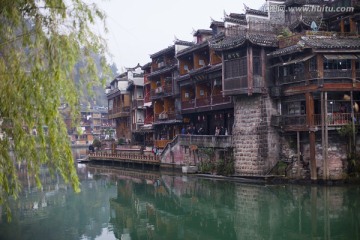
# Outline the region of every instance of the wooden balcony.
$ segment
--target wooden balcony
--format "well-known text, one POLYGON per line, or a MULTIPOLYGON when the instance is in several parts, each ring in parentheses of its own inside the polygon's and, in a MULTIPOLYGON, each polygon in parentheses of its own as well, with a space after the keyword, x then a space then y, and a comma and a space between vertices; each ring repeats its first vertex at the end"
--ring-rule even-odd
MULTIPOLYGON (((352 82, 352 74, 351 70, 324 70, 323 78, 318 78, 317 73, 317 72, 302 73, 302 74, 283 76, 278 78, 279 82, 279 85, 303 86, 310 84, 321 85, 325 83, 347 83, 352 82)), ((360 77, 360 71, 357 71, 356 74, 357 77, 360 77)))
POLYGON ((191 99, 191 100, 181 102, 181 105, 182 109, 194 109, 195 107, 195 99, 191 99))
POLYGON ((154 117, 151 115, 152 116, 147 116, 144 121, 144 124, 152 124, 153 122, 154 117))
POLYGON ((173 94, 173 89, 171 84, 166 84, 168 85, 163 86, 163 89, 164 95, 168 96, 173 94))
POLYGON ((228 104, 231 103, 231 97, 229 96, 216 95, 212 96, 204 97, 194 99, 187 101, 183 101, 181 104, 181 109, 184 110, 189 110, 197 108, 210 107, 224 104, 228 104))
POLYGON ((195 105, 195 107, 202 107, 211 106, 212 99, 209 95, 209 97, 206 97, 196 98, 195 105))
MULTIPOLYGON (((305 131, 309 130, 309 126, 307 124, 306 119, 306 115, 287 115, 283 116, 277 115, 273 115, 271 118, 271 125, 275 127, 280 127, 286 131, 305 131)), ((328 113, 326 119, 327 126, 331 128, 343 126, 351 123, 352 121, 351 113, 328 113)), ((321 114, 314 114, 313 117, 314 127, 321 128, 322 122, 321 118, 321 114)), ((355 120, 355 124, 358 125, 360 124, 360 113, 354 113, 355 120)))
POLYGON ((324 70, 324 77, 325 79, 342 78, 351 78, 352 76, 352 71, 350 70, 324 70))
POLYGON ((170 120, 174 120, 176 119, 176 115, 175 112, 168 112, 164 111, 164 112, 157 114, 154 115, 154 118, 155 122, 159 121, 170 120))
POLYGON ((136 99, 132 101, 132 107, 135 108, 143 108, 144 106, 144 99, 139 99, 141 98, 137 99, 136 99))
POLYGON ((109 119, 125 117, 129 117, 130 115, 130 107, 128 106, 124 107, 122 107, 114 108, 110 110, 109 111, 109 119))

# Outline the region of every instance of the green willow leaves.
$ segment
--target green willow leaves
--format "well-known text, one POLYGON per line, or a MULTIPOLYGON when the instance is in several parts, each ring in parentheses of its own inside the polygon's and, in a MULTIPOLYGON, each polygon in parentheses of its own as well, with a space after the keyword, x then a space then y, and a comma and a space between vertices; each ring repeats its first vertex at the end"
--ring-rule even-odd
POLYGON ((52 173, 59 172, 66 182, 70 182, 76 192, 80 190, 66 127, 59 111, 60 104, 67 104, 71 110, 69 114, 72 119, 78 112, 79 92, 81 88, 90 89, 93 85, 103 81, 107 76, 107 68, 106 61, 102 59, 102 73, 98 73, 96 66, 92 57, 93 53, 103 56, 106 54, 106 44, 100 36, 92 32, 91 27, 102 23, 105 29, 105 15, 93 4, 79 0, 1 0, 0 9, 0 206, 10 196, 16 197, 21 186, 18 176, 17 169, 17 164, 26 164, 29 172, 35 177, 38 187, 42 187, 39 176, 40 168, 44 165, 50 167, 52 173), (73 77, 82 76, 79 86, 75 84, 73 77), (81 60, 81 68, 75 73, 76 66, 81 60))

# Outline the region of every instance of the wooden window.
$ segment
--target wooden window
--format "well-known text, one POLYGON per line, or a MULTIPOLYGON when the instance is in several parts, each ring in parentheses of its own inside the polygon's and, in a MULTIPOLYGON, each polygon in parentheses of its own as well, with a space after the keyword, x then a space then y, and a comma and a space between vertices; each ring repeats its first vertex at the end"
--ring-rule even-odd
POLYGON ((227 79, 232 78, 236 78, 242 76, 246 76, 247 74, 247 58, 246 51, 242 50, 244 51, 237 51, 224 53, 225 66, 223 67, 225 68, 224 73, 224 78, 227 79))
POLYGON ((349 59, 328 59, 324 58, 324 70, 344 70, 351 69, 351 60, 349 59))
POLYGON ((262 73, 261 63, 261 59, 260 56, 253 56, 253 74, 256 75, 261 75, 262 73))
POLYGON ((316 71, 317 69, 316 58, 314 57, 310 59, 309 64, 309 71, 316 71))

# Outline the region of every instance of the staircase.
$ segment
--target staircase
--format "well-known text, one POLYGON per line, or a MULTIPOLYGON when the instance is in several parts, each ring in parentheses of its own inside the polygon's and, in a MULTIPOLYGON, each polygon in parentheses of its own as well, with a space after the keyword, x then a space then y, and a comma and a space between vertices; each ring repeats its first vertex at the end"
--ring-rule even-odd
POLYGON ((162 166, 167 166, 171 167, 180 168, 183 166, 188 165, 195 165, 196 163, 196 158, 193 150, 191 150, 191 147, 182 145, 180 139, 179 135, 177 135, 172 141, 167 144, 163 150, 160 155, 160 161, 162 166))

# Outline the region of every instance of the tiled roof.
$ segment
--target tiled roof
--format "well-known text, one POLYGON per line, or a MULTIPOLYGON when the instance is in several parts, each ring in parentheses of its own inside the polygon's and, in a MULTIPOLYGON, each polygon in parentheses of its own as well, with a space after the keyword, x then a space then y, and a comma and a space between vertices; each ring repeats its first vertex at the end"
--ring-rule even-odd
POLYGON ((177 65, 171 65, 173 66, 168 66, 157 71, 155 71, 149 74, 148 77, 149 78, 160 75, 161 74, 171 71, 177 68, 177 65))
POLYGON ((177 54, 176 57, 184 56, 185 55, 198 49, 208 46, 208 41, 206 41, 199 44, 196 44, 192 46, 185 49, 180 50, 177 54))
POLYGON ((262 10, 257 10, 249 8, 246 9, 246 14, 256 15, 259 16, 263 16, 267 17, 268 16, 268 12, 260 11, 262 10))
POLYGON ((315 37, 309 36, 305 36, 301 38, 305 43, 305 45, 314 48, 319 48, 323 49, 325 48, 332 49, 336 48, 337 49, 350 49, 348 48, 355 49, 359 49, 360 47, 360 38, 349 38, 331 37, 327 37, 313 36, 315 37))
POLYGON ((246 35, 244 34, 239 35, 230 37, 225 37, 222 41, 216 42, 210 42, 210 47, 216 49, 221 50, 234 48, 238 46, 240 46, 244 44, 246 40, 246 35))
POLYGON ((175 46, 176 45, 191 46, 195 44, 192 42, 182 40, 176 39, 174 42, 175 46))
MULTIPOLYGON (((192 52, 196 51, 196 50, 200 49, 209 45, 209 41, 207 41, 197 44, 192 44, 194 45, 185 49, 180 50, 177 54, 176 57, 180 57, 192 52)), ((220 33, 210 39, 210 41, 217 41, 221 39, 225 36, 223 32, 220 32, 220 33)))
POLYGON ((180 76, 176 78, 176 81, 182 81, 190 79, 190 75, 189 74, 185 74, 185 75, 180 76))
POLYGON ((295 44, 297 45, 294 45, 280 49, 279 49, 268 54, 266 55, 270 57, 275 57, 284 55, 288 54, 302 51, 304 49, 303 45, 299 44, 295 44))
POLYGON ((212 30, 204 29, 198 29, 198 30, 194 32, 193 36, 196 36, 200 34, 212 35, 212 30))
POLYGON ((195 70, 190 71, 188 74, 180 76, 175 80, 179 81, 182 81, 190 79, 190 77, 195 76, 198 74, 208 74, 213 72, 218 71, 222 69, 222 63, 218 63, 220 64, 212 65, 208 65, 201 68, 199 68, 195 70))
POLYGON ((272 47, 276 47, 278 46, 278 42, 277 38, 275 34, 264 33, 258 32, 250 32, 249 31, 248 36, 249 41, 256 45, 272 47))
POLYGON ((323 4, 324 2, 324 0, 286 0, 285 3, 286 6, 297 5, 316 5, 323 4))
POLYGON ((150 68, 152 63, 150 62, 146 63, 145 65, 143 65, 141 69, 144 70, 150 68))
POLYGON ((240 19, 234 18, 227 16, 224 18, 224 22, 234 23, 243 25, 247 25, 247 23, 246 19, 240 19))
POLYGON ((248 31, 244 30, 243 33, 236 36, 226 37, 221 41, 212 41, 209 46, 217 50, 225 50, 235 48, 240 46, 244 44, 247 40, 256 45, 263 46, 273 47, 277 47, 278 45, 278 41, 276 37, 276 35, 272 34, 253 31, 248 31))
POLYGON ((210 27, 210 29, 213 25, 217 26, 224 27, 224 22, 212 20, 210 27))
POLYGON ((306 48, 321 49, 351 49, 360 50, 360 38, 344 38, 333 36, 335 37, 323 36, 302 36, 300 40, 295 44, 291 46, 277 50, 267 55, 270 57, 275 57, 301 51, 306 48))
POLYGON ((155 58, 162 55, 166 53, 170 53, 172 51, 176 52, 175 51, 175 46, 173 45, 171 46, 170 46, 155 53, 150 55, 150 58, 155 58))
POLYGON ((246 15, 244 14, 234 13, 230 13, 228 16, 232 18, 233 18, 241 20, 246 20, 246 15))

